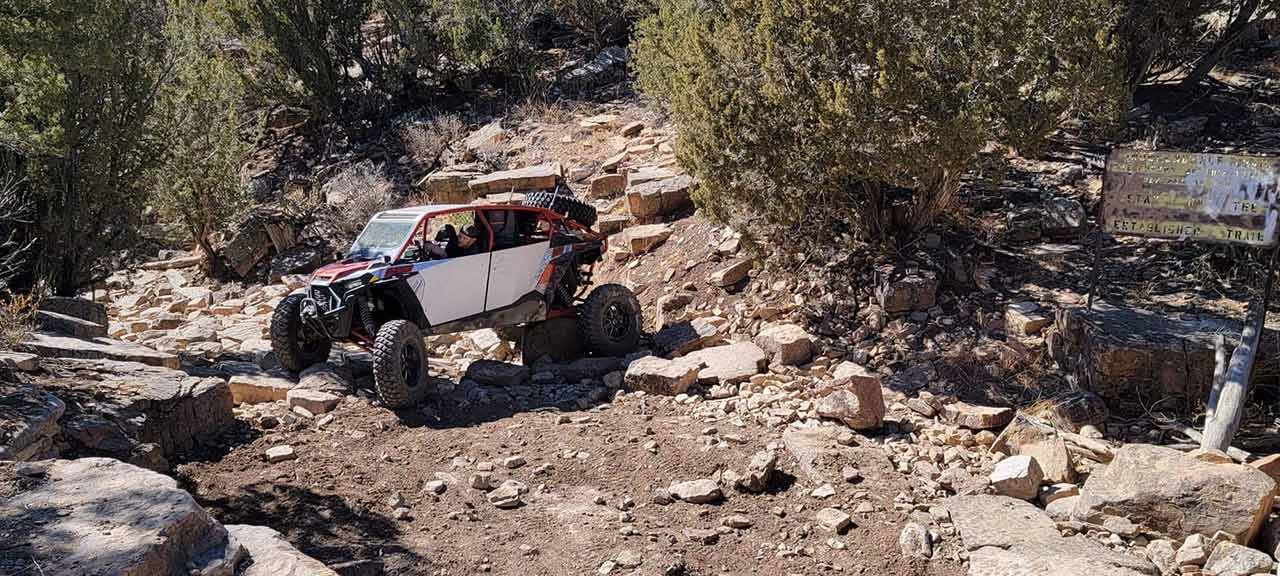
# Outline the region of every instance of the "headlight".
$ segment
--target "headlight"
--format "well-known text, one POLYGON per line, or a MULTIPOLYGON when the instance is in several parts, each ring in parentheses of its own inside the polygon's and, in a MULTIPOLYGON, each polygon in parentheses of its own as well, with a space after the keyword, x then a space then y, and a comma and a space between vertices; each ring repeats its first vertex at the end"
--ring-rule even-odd
POLYGON ((338 283, 339 291, 344 294, 360 288, 376 281, 377 277, 372 274, 367 274, 359 278, 338 283))

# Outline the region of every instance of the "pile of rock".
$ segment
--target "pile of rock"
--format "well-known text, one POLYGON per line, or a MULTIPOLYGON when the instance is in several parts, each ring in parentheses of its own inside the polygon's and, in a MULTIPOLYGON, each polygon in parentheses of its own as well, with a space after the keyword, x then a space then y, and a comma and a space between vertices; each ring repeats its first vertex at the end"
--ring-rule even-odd
POLYGON ((133 291, 112 301, 108 307, 110 322, 108 332, 110 336, 129 342, 137 343, 165 352, 210 360, 231 356, 252 361, 263 359, 270 351, 267 333, 270 317, 279 301, 291 290, 281 283, 253 288, 247 291, 226 289, 215 291, 202 286, 191 286, 188 277, 173 269, 163 274, 141 271, 133 279, 133 291))

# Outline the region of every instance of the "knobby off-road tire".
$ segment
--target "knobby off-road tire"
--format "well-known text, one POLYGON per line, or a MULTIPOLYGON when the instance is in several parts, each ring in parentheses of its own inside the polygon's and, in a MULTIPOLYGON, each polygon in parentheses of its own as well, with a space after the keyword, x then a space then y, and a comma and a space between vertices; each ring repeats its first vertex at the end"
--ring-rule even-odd
POLYGON ((394 408, 407 406, 414 402, 416 390, 423 386, 427 376, 427 357, 422 333, 416 324, 406 320, 394 320, 386 323, 379 329, 372 351, 375 389, 383 405, 394 408))
POLYGON ((595 207, 570 196, 543 191, 528 193, 523 202, 524 206, 550 209, 588 227, 594 226, 598 217, 595 207))
POLYGON ((327 361, 332 347, 332 342, 326 337, 317 334, 308 339, 308 331, 303 325, 300 315, 301 302, 306 298, 301 293, 285 297, 275 308, 270 326, 269 333, 273 351, 281 365, 288 370, 298 372, 314 364, 327 361))
POLYGON ((639 302, 631 290, 619 284, 606 284, 596 288, 590 293, 580 309, 578 325, 584 347, 589 351, 600 356, 622 356, 634 350, 639 343, 641 332, 641 311, 639 302))

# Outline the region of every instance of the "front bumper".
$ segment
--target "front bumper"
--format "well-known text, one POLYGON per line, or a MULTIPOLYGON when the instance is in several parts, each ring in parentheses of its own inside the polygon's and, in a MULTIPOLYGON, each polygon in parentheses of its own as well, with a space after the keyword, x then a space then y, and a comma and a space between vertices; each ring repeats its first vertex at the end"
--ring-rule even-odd
POLYGON ((330 340, 344 340, 350 337, 353 318, 353 308, 350 304, 351 293, 340 297, 331 285, 312 284, 307 290, 307 295, 301 304, 300 318, 314 329, 324 333, 330 340))

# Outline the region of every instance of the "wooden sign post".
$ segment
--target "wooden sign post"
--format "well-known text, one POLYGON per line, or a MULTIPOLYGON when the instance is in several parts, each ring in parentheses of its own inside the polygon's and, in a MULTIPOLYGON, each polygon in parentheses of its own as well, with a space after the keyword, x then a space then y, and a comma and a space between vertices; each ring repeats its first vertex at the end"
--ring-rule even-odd
MULTIPOLYGON (((1221 365, 1217 370, 1226 377, 1215 381, 1210 395, 1202 447, 1226 451, 1241 422, 1256 355, 1273 286, 1273 273, 1280 244, 1277 240, 1277 226, 1280 216, 1277 196, 1280 179, 1280 159, 1250 156, 1126 150, 1114 150, 1108 158, 1104 179, 1101 224, 1106 233, 1234 244, 1271 249, 1262 301, 1250 301, 1240 341, 1224 371, 1221 365)), ((1101 264, 1100 240, 1095 247, 1095 267, 1089 293, 1090 310, 1096 288, 1101 264)))

